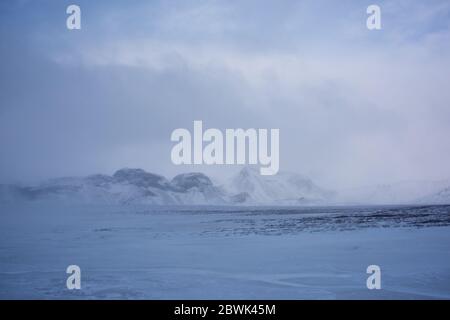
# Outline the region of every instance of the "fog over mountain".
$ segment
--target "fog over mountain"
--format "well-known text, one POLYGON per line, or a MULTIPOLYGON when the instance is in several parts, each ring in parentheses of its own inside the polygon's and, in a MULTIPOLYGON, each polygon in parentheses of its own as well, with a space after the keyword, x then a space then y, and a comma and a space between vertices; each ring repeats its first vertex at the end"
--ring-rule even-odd
POLYGON ((450 177, 450 109, 448 105, 450 98, 450 2, 446 0, 420 1, 376 1, 382 9, 382 30, 372 31, 366 28, 366 8, 372 1, 266 1, 212 1, 176 0, 169 3, 162 1, 76 1, 82 11, 82 30, 70 31, 65 26, 67 2, 43 0, 39 1, 0 1, 0 84, 2 89, 0 96, 0 183, 28 183, 59 176, 84 176, 94 172, 109 173, 126 166, 141 168, 168 176, 189 171, 200 171, 212 176, 229 175, 224 166, 179 167, 170 162, 171 134, 177 127, 192 130, 193 121, 202 120, 206 129, 280 128, 280 170, 303 172, 316 183, 327 188, 346 188, 408 180, 434 181, 450 177))
POLYGON ((433 182, 406 182, 397 184, 350 189, 343 192, 338 192, 322 188, 307 177, 293 173, 282 172, 274 176, 262 176, 256 168, 245 167, 224 183, 214 183, 207 175, 197 172, 180 174, 169 180, 163 176, 138 169, 123 168, 117 171, 111 176, 99 174, 90 175, 86 177, 67 177, 48 180, 36 185, 0 185, 0 201, 5 202, 59 202, 97 204, 121 204, 125 205, 136 204, 161 205, 220 205, 291 206, 314 205, 354 205, 371 204, 375 205, 392 204, 450 204, 450 181, 433 182))

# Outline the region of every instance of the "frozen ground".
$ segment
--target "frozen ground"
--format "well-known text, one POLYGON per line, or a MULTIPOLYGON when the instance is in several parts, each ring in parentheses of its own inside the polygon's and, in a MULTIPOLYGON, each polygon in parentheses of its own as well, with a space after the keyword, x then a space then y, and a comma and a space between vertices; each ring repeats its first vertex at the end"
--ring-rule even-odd
POLYGON ((358 299, 401 298, 450 299, 450 206, 404 207, 290 208, 152 208, 146 207, 29 205, 0 206, 0 298, 63 299, 108 299, 112 298, 141 299, 358 299), (382 290, 367 290, 366 285, 366 267, 372 264, 378 264, 382 270, 382 290), (80 265, 82 274, 82 290, 66 290, 66 267, 72 264, 80 265))

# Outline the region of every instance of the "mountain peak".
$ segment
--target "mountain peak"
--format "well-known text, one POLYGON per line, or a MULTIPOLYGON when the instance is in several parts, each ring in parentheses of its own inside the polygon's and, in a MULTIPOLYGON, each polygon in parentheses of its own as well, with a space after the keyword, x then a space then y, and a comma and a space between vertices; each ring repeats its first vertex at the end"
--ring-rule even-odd
POLYGON ((252 176, 256 175, 260 175, 259 170, 253 167, 248 166, 244 166, 239 172, 239 176, 244 177, 252 176))
POLYGON ((128 168, 124 168, 115 172, 113 175, 114 180, 121 183, 125 182, 140 187, 148 187, 165 188, 169 185, 169 181, 164 177, 160 175, 149 173, 141 169, 128 168))
POLYGON ((228 188, 231 192, 242 195, 238 199, 244 202, 248 199, 248 201, 258 203, 276 203, 303 204, 322 203, 329 198, 329 192, 318 187, 308 178, 298 174, 281 172, 274 176, 262 176, 256 168, 245 166, 232 180, 228 188))
POLYGON ((188 190, 192 188, 196 187, 201 190, 207 187, 213 186, 213 184, 209 177, 202 173, 196 172, 191 173, 186 173, 180 174, 174 177, 171 182, 174 187, 178 189, 184 190, 188 190))

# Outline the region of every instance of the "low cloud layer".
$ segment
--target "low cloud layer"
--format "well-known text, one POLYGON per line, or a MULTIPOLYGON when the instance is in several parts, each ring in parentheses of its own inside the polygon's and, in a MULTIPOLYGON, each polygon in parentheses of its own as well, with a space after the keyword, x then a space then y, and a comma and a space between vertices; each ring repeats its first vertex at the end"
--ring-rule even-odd
POLYGON ((217 167, 177 167, 170 162, 170 133, 177 128, 192 128, 193 120, 202 120, 207 128, 280 128, 280 169, 304 173, 326 187, 347 187, 403 180, 438 180, 450 177, 450 93, 448 89, 450 64, 450 4, 446 1, 379 1, 382 12, 382 31, 368 31, 365 24, 367 2, 363 1, 270 1, 263 4, 259 1, 197 1, 161 2, 79 1, 82 12, 82 30, 69 32, 65 27, 65 8, 69 3, 4 1, 0 6, 1 41, 0 146, 0 181, 26 181, 64 175, 82 175, 97 172, 110 173, 120 167, 138 167, 168 175, 193 169, 224 177, 233 168, 217 167))

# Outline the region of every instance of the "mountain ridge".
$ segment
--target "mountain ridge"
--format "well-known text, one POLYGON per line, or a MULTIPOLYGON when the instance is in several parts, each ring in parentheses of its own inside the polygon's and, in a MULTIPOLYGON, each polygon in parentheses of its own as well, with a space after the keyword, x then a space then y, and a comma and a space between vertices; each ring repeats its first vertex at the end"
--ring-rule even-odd
POLYGON ((199 172, 180 173, 170 180, 159 174, 151 173, 139 168, 127 168, 119 169, 111 175, 99 174, 94 174, 83 177, 65 177, 46 180, 42 183, 34 186, 0 185, 0 199, 4 201, 17 201, 21 200, 36 201, 56 201, 94 203, 106 203, 168 205, 240 205, 313 204, 326 194, 321 189, 313 184, 311 180, 297 176, 291 179, 299 179, 297 184, 288 181, 291 176, 282 173, 274 177, 260 176, 256 169, 244 167, 232 180, 240 186, 214 184, 210 178, 204 174, 199 172), (283 199, 280 195, 291 187, 289 199, 283 199), (244 184, 255 186, 252 190, 245 190, 244 184), (317 197, 306 190, 317 192, 321 196, 317 197), (284 186, 284 191, 279 189, 280 184, 284 186))
POLYGON ((137 168, 121 168, 111 175, 94 174, 83 177, 65 177, 50 179, 38 185, 0 185, 0 202, 35 201, 59 201, 80 203, 119 204, 180 205, 251 205, 260 206, 346 205, 446 204, 450 204, 450 181, 442 181, 438 183, 410 182, 351 189, 343 192, 324 189, 315 184, 310 178, 296 173, 280 172, 274 176, 261 176, 256 168, 245 167, 223 184, 215 183, 211 178, 200 172, 181 173, 169 180, 166 177, 137 168))

